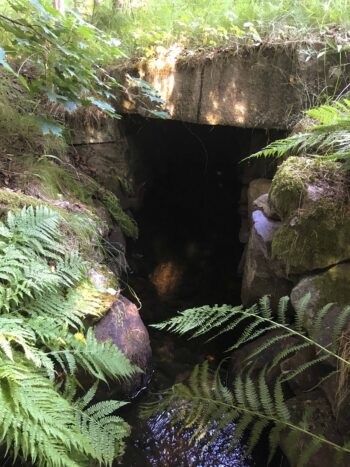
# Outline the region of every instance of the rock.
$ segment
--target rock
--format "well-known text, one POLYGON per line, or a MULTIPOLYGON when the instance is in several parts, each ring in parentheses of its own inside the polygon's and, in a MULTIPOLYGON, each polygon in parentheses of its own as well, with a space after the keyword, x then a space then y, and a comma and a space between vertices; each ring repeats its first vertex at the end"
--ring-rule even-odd
POLYGON ((126 240, 124 235, 122 231, 119 226, 114 225, 109 235, 108 240, 111 246, 115 249, 119 251, 126 252, 126 240))
POLYGON ((249 183, 248 194, 248 217, 251 221, 253 211, 254 209, 254 201, 262 195, 268 193, 271 185, 271 180, 269 180, 264 178, 260 178, 258 179, 253 180, 249 183))
MULTIPOLYGON (((341 433, 335 429, 335 419, 333 418, 331 408, 321 391, 313 391, 306 394, 302 394, 288 400, 286 403, 292 418, 292 422, 300 422, 308 410, 309 414, 309 430, 314 433, 320 434, 332 442, 343 445, 345 441, 341 433)), ((280 446, 283 452, 286 456, 291 467, 300 467, 299 457, 310 444, 310 436, 302 434, 297 443, 293 442, 292 445, 288 435, 289 431, 282 431, 280 437, 280 446)), ((337 465, 337 467, 348 467, 350 464, 350 457, 348 454, 340 463, 336 462, 335 457, 336 451, 330 447, 323 445, 317 452, 313 453, 305 465, 308 467, 329 467, 333 465, 337 465)))
MULTIPOLYGON (((288 385, 295 394, 306 392, 315 387, 328 373, 329 368, 327 368, 321 364, 317 364, 305 370, 288 380, 288 385)), ((314 346, 300 350, 290 357, 281 363, 281 370, 285 373, 295 370, 305 364, 317 358, 314 346)))
POLYGON ((129 360, 143 370, 143 374, 138 374, 127 381, 116 385, 111 391, 110 395, 117 394, 130 395, 134 394, 147 384, 151 369, 151 358, 152 354, 148 332, 141 319, 137 308, 134 304, 124 297, 119 295, 118 300, 114 302, 111 309, 95 326, 95 334, 98 341, 104 341, 111 339, 126 356, 129 360))
POLYGON ((279 168, 273 180, 269 194, 269 202, 273 210, 278 213, 283 222, 280 228, 274 237, 272 247, 272 258, 281 264, 281 275, 286 278, 292 275, 299 275, 326 268, 350 259, 350 244, 348 240, 350 233, 350 214, 349 187, 339 164, 335 162, 303 157, 290 157, 279 168))
MULTIPOLYGON (((244 345, 237 350, 234 350, 231 355, 229 371, 231 378, 235 375, 241 372, 243 367, 246 371, 250 371, 252 376, 256 375, 266 366, 270 365, 275 356, 277 355, 286 347, 294 345, 300 341, 295 337, 287 337, 284 339, 279 341, 268 347, 269 348, 250 359, 250 355, 266 342, 278 336, 283 334, 283 331, 277 330, 273 331, 270 331, 254 340, 244 345)), ((270 374, 269 372, 269 381, 274 383, 276 378, 281 372, 280 368, 277 365, 270 374)))
POLYGON ((254 211, 252 216, 253 224, 248 244, 242 284, 242 291, 241 296, 243 305, 251 305, 256 302, 264 295, 271 295, 273 304, 276 304, 280 297, 288 295, 291 289, 291 284, 284 279, 279 278, 275 275, 271 261, 271 246, 275 233, 280 227, 279 222, 269 220, 261 211, 254 211))
POLYGON ((267 192, 258 197, 253 203, 253 210, 260 210, 264 213, 267 218, 278 221, 280 220, 279 216, 273 211, 270 205, 268 200, 269 196, 267 192))
POLYGON ((97 264, 88 271, 88 279, 84 280, 76 287, 75 292, 77 296, 76 306, 82 308, 86 315, 85 322, 87 326, 104 316, 118 297, 120 289, 117 276, 104 265, 97 264))
MULTIPOLYGON (((350 305, 350 263, 345 263, 334 266, 325 272, 306 277, 299 282, 293 289, 291 293, 291 302, 294 308, 303 296, 310 292, 311 297, 306 310, 306 319, 304 323, 306 330, 311 331, 316 316, 323 306, 329 303, 335 303, 326 316, 323 321, 320 333, 316 340, 322 345, 326 346, 330 344, 332 339, 332 335, 340 310, 345 306, 350 305)), ((346 328, 350 323, 350 317, 344 325, 346 328)))

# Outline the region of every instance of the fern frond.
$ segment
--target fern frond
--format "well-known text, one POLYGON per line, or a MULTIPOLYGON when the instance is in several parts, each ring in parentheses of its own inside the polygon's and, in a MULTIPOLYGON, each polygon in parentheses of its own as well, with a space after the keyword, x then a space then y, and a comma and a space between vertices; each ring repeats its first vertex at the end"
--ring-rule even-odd
POLYGON ((349 162, 350 154, 350 110, 349 99, 344 98, 339 101, 334 101, 331 105, 327 104, 306 111, 305 113, 313 119, 314 123, 308 128, 307 132, 299 133, 286 138, 273 142, 262 150, 248 157, 244 160, 257 157, 271 157, 278 158, 291 155, 312 155, 316 154, 321 157, 323 156, 331 159, 349 162))
POLYGON ((127 424, 113 413, 124 403, 109 401, 91 405, 91 393, 84 399, 86 407, 79 403, 73 404, 72 393, 66 397, 54 385, 54 380, 73 380, 76 376, 78 368, 82 368, 98 379, 125 379, 139 371, 112 342, 98 343, 91 328, 85 336, 80 332, 84 328, 83 318, 89 314, 96 316, 96 305, 83 302, 77 285, 85 275, 85 265, 78 253, 74 251, 67 251, 60 228, 62 219, 58 214, 43 206, 23 208, 20 212, 9 212, 5 221, 0 223, 0 443, 15 457, 20 456, 29 462, 42 467, 77 467, 94 463, 110 465, 123 448, 123 441, 129 430, 127 424))
POLYGON ((37 369, 31 368, 18 357, 15 362, 0 360, 0 440, 7 448, 12 450, 15 458, 20 454, 23 458, 40 466, 57 467, 78 467, 79 463, 75 462, 75 457, 79 452, 82 457, 91 455, 92 450, 88 439, 80 432, 76 423, 74 411, 68 402, 56 392, 52 384, 37 369))
POLYGON ((105 465, 111 466, 115 458, 124 449, 124 438, 130 434, 130 427, 124 420, 112 414, 126 404, 125 402, 113 401, 102 401, 92 405, 91 402, 95 395, 97 390, 97 383, 89 389, 85 396, 75 402, 74 407, 76 414, 77 424, 82 432, 90 441, 94 454, 94 458, 105 465))
POLYGON ((66 373, 72 374, 78 366, 82 368, 97 379, 107 382, 107 378, 122 381, 142 371, 138 367, 132 364, 112 341, 98 342, 95 337, 93 330, 90 327, 83 341, 76 338, 68 333, 62 336, 61 340, 56 343, 49 344, 52 350, 46 354, 48 357, 53 358, 66 373), (62 341, 65 348, 62 349, 62 341))
MULTIPOLYGON (((273 428, 270 433, 271 459, 278 444, 279 435, 282 430, 292 433, 295 437, 306 436, 315 448, 319 448, 323 445, 328 446, 345 453, 350 453, 350 448, 345 445, 339 445, 308 429, 304 419, 299 423, 292 421, 289 411, 285 403, 281 382, 277 379, 273 391, 270 391, 265 379, 266 369, 261 372, 258 379, 258 387, 249 376, 243 377, 238 375, 234 382, 234 392, 225 387, 225 391, 218 371, 213 373, 209 369, 207 361, 194 369, 192 374, 187 384, 177 384, 164 394, 164 398, 153 404, 143 405, 142 410, 142 416, 147 418, 152 414, 167 410, 174 423, 182 419, 182 424, 187 427, 200 426, 201 437, 204 433, 212 432, 216 433, 224 425, 219 421, 224 420, 230 423, 234 420, 236 426, 231 440, 233 445, 240 441, 243 435, 246 435, 248 452, 254 449, 264 429, 273 428), (264 404, 259 402, 264 398, 264 404), (211 388, 208 395, 207 388, 211 388), (230 397, 226 396, 229 391, 230 397)), ((310 449, 310 453, 302 454, 306 457, 314 451, 310 449)), ((296 454, 298 445, 293 445, 294 449, 296 454)))
MULTIPOLYGON (((294 320, 291 324, 285 322, 285 313, 279 313, 283 322, 276 321, 272 318, 268 318, 269 311, 264 308, 268 302, 268 297, 261 302, 262 307, 254 306, 248 309, 241 307, 231 307, 226 304, 221 307, 216 306, 212 308, 208 306, 181 311, 175 318, 153 326, 159 329, 166 329, 181 335, 188 334, 192 337, 196 337, 213 332, 216 328, 220 329, 210 340, 226 332, 230 332, 244 322, 246 327, 237 341, 227 350, 230 351, 253 340, 269 331, 275 331, 274 335, 258 346, 247 358, 251 360, 269 348, 289 338, 296 338, 301 342, 314 347, 316 351, 335 359, 340 363, 350 367, 350 363, 339 355, 332 349, 323 345, 312 339, 312 332, 316 332, 320 329, 330 307, 323 308, 317 317, 310 337, 303 328, 307 318, 307 307, 311 296, 307 293, 296 305, 294 320)), ((350 310, 345 309, 340 313, 334 334, 339 335, 346 321, 346 317, 350 314, 350 310)), ((280 306, 282 311, 286 306, 287 301, 284 297, 280 306)))

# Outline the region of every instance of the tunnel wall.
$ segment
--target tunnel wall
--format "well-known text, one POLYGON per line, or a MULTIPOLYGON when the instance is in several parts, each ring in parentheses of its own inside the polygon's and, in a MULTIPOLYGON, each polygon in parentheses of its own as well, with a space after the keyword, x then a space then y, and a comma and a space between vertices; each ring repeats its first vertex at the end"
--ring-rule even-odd
POLYGON ((170 119, 210 125, 227 125, 249 128, 288 129, 298 118, 302 110, 311 106, 322 92, 336 95, 347 85, 349 73, 349 59, 329 50, 326 55, 318 53, 324 49, 324 44, 300 44, 270 45, 221 49, 187 55, 177 49, 164 52, 149 60, 131 64, 127 63, 114 68, 114 76, 126 86, 127 92, 117 95, 117 110, 122 113, 130 112, 152 117, 146 109, 152 109, 152 103, 148 102, 128 80, 127 75, 141 78, 153 85, 163 99, 170 119))

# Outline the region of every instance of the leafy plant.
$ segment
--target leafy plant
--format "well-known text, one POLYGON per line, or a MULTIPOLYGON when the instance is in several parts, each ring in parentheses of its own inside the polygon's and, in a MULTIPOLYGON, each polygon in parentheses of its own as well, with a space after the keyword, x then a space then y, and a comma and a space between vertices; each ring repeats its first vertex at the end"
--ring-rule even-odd
POLYGON ((127 424, 113 413, 123 404, 114 400, 94 405, 90 404, 97 389, 97 383, 80 401, 74 397, 82 369, 96 381, 125 379, 138 371, 112 342, 98 343, 92 330, 84 331, 83 319, 90 314, 95 315, 94 307, 81 308, 82 303, 78 284, 85 276, 86 266, 77 252, 67 250, 64 234, 60 231, 62 219, 58 214, 43 206, 24 208, 17 212, 9 212, 5 221, 0 224, 0 440, 14 456, 41 466, 80 466, 95 460, 104 465, 111 465, 114 458, 119 455, 123 446, 123 440, 129 431, 127 424), (62 384, 73 388, 69 394, 59 388, 62 384))
MULTIPOLYGON (((69 113, 81 106, 94 105, 111 116, 115 116, 114 108, 107 101, 113 97, 112 89, 119 86, 116 80, 108 74, 104 66, 123 55, 118 46, 120 42, 104 33, 84 20, 78 15, 72 11, 63 16, 46 1, 34 0, 20 0, 10 3, 11 11, 8 15, 0 14, 0 26, 6 33, 3 46, 0 50, 0 60, 5 70, 14 74, 27 89, 36 94, 40 93, 45 94, 51 102, 59 102, 69 113), (17 72, 5 57, 15 56, 17 63, 17 72), (28 67, 27 78, 23 75, 28 67)), ((51 132, 52 128, 46 129, 51 132)))
POLYGON ((307 111, 304 113, 312 119, 306 131, 295 134, 287 138, 273 142, 262 150, 254 154, 248 158, 261 157, 273 157, 278 158, 291 155, 315 155, 329 159, 345 161, 345 168, 348 168, 350 156, 350 99, 344 98, 329 104, 325 104, 307 111))
POLYGON ((243 363, 242 372, 234 377, 233 385, 229 387, 222 382, 219 369, 212 373, 207 362, 195 368, 187 384, 178 384, 166 392, 164 397, 153 405, 144 407, 143 415, 147 416, 154 411, 169 410, 175 424, 179 422, 187 427, 195 427, 194 437, 201 437, 213 429, 216 437, 219 430, 233 421, 237 426, 231 443, 236 444, 245 433, 248 440, 248 450, 253 450, 265 430, 269 430, 270 454, 270 462, 278 446, 280 433, 287 431, 290 448, 297 448, 299 438, 307 436, 309 445, 300 455, 298 466, 306 465, 311 455, 321 447, 325 445, 334 449, 338 457, 350 453, 350 442, 340 445, 313 430, 310 425, 310 413, 305 413, 303 420, 295 420, 285 404, 284 385, 301 373, 331 358, 338 362, 347 371, 350 366, 350 361, 338 351, 340 338, 350 315, 350 307, 346 307, 339 313, 334 326, 331 345, 323 345, 319 338, 326 319, 332 308, 332 304, 328 304, 320 310, 314 318, 307 333, 304 328, 305 321, 310 319, 307 313, 307 309, 310 298, 310 293, 301 299, 296 309, 292 322, 287 318, 288 297, 282 298, 279 303, 277 318, 273 316, 268 296, 262 298, 259 304, 247 309, 241 307, 219 306, 211 307, 207 306, 186 310, 167 321, 153 326, 159 329, 167 329, 178 334, 198 337, 209 334, 211 340, 240 328, 240 336, 228 350, 233 350, 266 334, 266 339, 262 340, 243 363), (315 358, 279 375, 272 386, 268 377, 271 371, 292 355, 308 348, 315 350, 315 358), (252 361, 278 343, 282 345, 270 364, 265 366, 257 376, 252 374, 253 369, 252 361), (290 338, 295 338, 295 344, 283 345, 290 338))

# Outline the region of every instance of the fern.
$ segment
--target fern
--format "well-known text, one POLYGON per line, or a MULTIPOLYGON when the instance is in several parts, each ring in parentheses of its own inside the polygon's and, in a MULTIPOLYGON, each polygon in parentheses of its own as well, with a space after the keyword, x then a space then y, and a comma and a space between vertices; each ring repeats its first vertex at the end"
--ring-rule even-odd
POLYGON ((166 393, 164 399, 157 403, 160 407, 149 405, 142 410, 145 417, 153 411, 165 410, 183 403, 185 407, 175 413, 173 423, 181 422, 187 427, 195 427, 195 435, 200 436, 214 429, 216 437, 219 429, 233 421, 236 425, 236 431, 231 443, 237 443, 243 435, 247 434, 248 450, 252 450, 265 430, 269 430, 269 442, 270 446, 269 461, 271 461, 278 445, 280 433, 290 431, 294 446, 298 445, 298 440, 305 436, 309 438, 308 449, 304 449, 298 461, 298 466, 306 465, 311 455, 323 445, 333 448, 335 453, 350 453, 350 444, 338 445, 308 427, 307 419, 296 422, 292 419, 284 399, 283 384, 311 368, 332 358, 336 360, 343 370, 350 368, 350 363, 339 351, 339 341, 350 314, 350 307, 345 308, 339 312, 333 332, 331 345, 326 346, 317 341, 328 314, 332 309, 332 304, 325 305, 315 316, 307 333, 303 326, 309 318, 307 313, 311 294, 306 294, 297 304, 293 318, 287 319, 288 297, 284 297, 279 301, 277 317, 273 317, 269 298, 264 296, 258 304, 246 310, 242 306, 232 307, 227 305, 210 307, 207 306, 186 310, 167 321, 153 326, 159 329, 166 329, 181 335, 188 335, 192 338, 207 335, 209 340, 239 328, 240 336, 234 344, 229 347, 228 352, 264 335, 269 331, 274 331, 252 351, 242 365, 242 373, 235 376, 231 389, 222 384, 218 370, 212 375, 207 363, 195 368, 187 384, 176 385, 166 393), (315 357, 293 369, 283 373, 277 379, 272 388, 268 376, 271 370, 295 353, 309 348, 314 351, 315 357), (276 344, 282 344, 269 365, 263 368, 257 376, 252 377, 249 363, 276 344), (294 343, 286 345, 289 338, 294 338, 294 343), (215 420, 219 420, 219 424, 215 425, 215 420))
POLYGON ((315 121, 306 132, 296 134, 284 139, 273 142, 262 150, 248 157, 247 159, 258 157, 273 157, 278 158, 291 155, 317 155, 336 160, 340 160, 346 162, 346 167, 348 167, 350 156, 350 99, 344 98, 339 101, 334 101, 331 105, 327 104, 321 106, 304 112, 315 121))
MULTIPOLYGON (((221 381, 219 370, 211 372, 207 361, 194 369, 187 384, 177 384, 167 391, 162 399, 153 404, 143 405, 142 416, 147 418, 155 412, 167 411, 171 416, 173 424, 181 423, 185 427, 194 429, 196 435, 203 436, 210 432, 216 432, 221 428, 230 423, 236 423, 231 443, 232 448, 243 435, 247 435, 247 448, 249 453, 253 450, 265 429, 270 429, 269 441, 270 449, 269 455, 271 461, 279 443, 279 436, 282 430, 293 433, 295 444, 306 435, 315 450, 325 445, 344 453, 350 453, 350 448, 346 445, 339 445, 327 439, 321 434, 316 434, 305 425, 305 420, 294 422, 284 399, 281 381, 277 379, 271 391, 265 381, 265 369, 263 369, 258 378, 258 384, 253 383, 249 375, 236 377, 233 390, 228 389, 221 381)), ((313 450, 302 452, 297 464, 299 466, 305 465, 311 455, 313 450)))
POLYGON ((65 245, 65 237, 61 231, 62 219, 60 215, 43 206, 26 207, 18 212, 7 214, 6 220, 0 223, 0 441, 12 455, 41 466, 58 467, 91 465, 92 461, 104 465, 110 465, 123 449, 123 440, 129 432, 129 426, 113 413, 124 404, 117 401, 107 401, 95 405, 91 404, 97 385, 80 401, 74 401, 53 384, 57 381, 73 381, 78 384, 79 369, 83 369, 97 380, 124 379, 139 371, 112 342, 98 343, 91 329, 84 331, 84 318, 89 315, 98 316, 95 303, 90 304, 79 286, 80 281, 85 278, 86 266, 77 251, 68 251, 65 245))
POLYGON ((97 390, 97 384, 95 384, 84 396, 74 403, 74 408, 76 411, 76 420, 81 432, 90 440, 95 458, 101 463, 111 466, 114 459, 120 454, 124 447, 123 439, 130 431, 128 424, 118 416, 112 414, 127 403, 123 402, 115 401, 103 401, 96 404, 91 404, 97 390))
MULTIPOLYGON (((190 334, 190 337, 197 337, 207 334, 214 333, 216 329, 220 330, 207 340, 211 340, 224 332, 231 332, 245 323, 245 328, 237 342, 226 350, 230 351, 263 335, 268 331, 278 331, 276 335, 263 343, 250 355, 251 359, 269 347, 289 338, 294 337, 300 340, 300 344, 296 346, 296 350, 310 346, 329 357, 335 358, 340 363, 350 365, 350 363, 337 354, 338 339, 341 335, 350 313, 349 307, 344 308, 338 315, 336 325, 333 332, 333 341, 331 346, 325 346, 314 340, 313 336, 319 335, 328 313, 331 311, 331 304, 324 307, 313 322, 307 334, 302 327, 307 318, 307 309, 311 294, 307 294, 296 304, 294 319, 290 324, 287 320, 285 311, 280 313, 277 318, 281 321, 276 321, 271 315, 270 300, 266 297, 260 301, 260 306, 255 305, 246 310, 242 306, 232 307, 228 305, 210 307, 208 306, 185 310, 169 320, 152 326, 158 329, 166 329, 181 335, 190 334)), ((283 297, 279 304, 279 309, 285 310, 288 303, 288 297, 283 297)))

